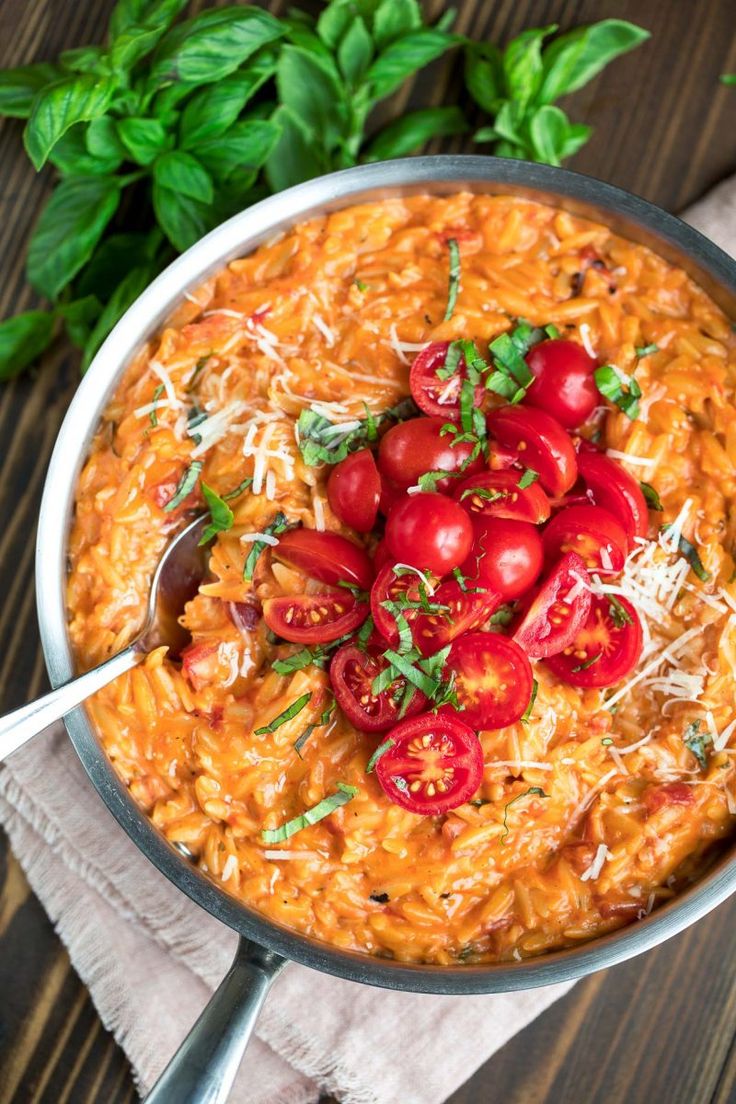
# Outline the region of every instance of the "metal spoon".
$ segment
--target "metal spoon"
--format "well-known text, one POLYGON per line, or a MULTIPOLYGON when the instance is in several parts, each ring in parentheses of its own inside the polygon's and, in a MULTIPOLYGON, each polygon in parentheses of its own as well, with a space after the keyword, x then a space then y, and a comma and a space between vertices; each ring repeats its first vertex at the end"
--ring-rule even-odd
POLYGON ((125 649, 93 669, 66 683, 42 697, 0 718, 0 761, 121 674, 137 665, 151 649, 164 644, 169 645, 170 653, 176 658, 190 637, 178 623, 178 618, 187 602, 195 595, 206 571, 204 549, 199 546, 206 514, 195 519, 176 536, 164 552, 153 575, 145 623, 140 633, 125 649))

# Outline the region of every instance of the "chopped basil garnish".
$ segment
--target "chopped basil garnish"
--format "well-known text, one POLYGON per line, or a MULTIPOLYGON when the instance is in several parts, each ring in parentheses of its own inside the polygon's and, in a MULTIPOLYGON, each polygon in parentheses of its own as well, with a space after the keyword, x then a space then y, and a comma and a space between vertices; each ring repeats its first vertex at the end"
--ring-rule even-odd
POLYGON ((255 735, 265 735, 273 733, 280 727, 298 715, 305 707, 311 699, 313 693, 310 691, 302 695, 289 705, 286 710, 279 714, 267 725, 255 730, 255 735))
MULTIPOLYGON (((573 673, 584 671, 588 669, 601 660, 604 652, 599 652, 580 664, 572 668, 573 673)), ((628 620, 631 621, 631 619, 627 613, 628 620)))
POLYGON ((636 357, 642 358, 659 351, 659 345, 652 343, 645 346, 640 346, 635 348, 636 357))
POLYGON ((614 741, 611 737, 605 737, 601 739, 601 744, 606 747, 613 745, 614 741))
MULTIPOLYGON (((158 420, 157 407, 154 405, 150 412, 149 417, 150 425, 155 428, 158 424, 158 420)), ((165 388, 163 383, 161 383, 154 390, 152 401, 155 405, 158 401, 165 388)))
POLYGON ((631 616, 619 600, 613 595, 608 595, 609 605, 609 612, 614 624, 618 628, 622 628, 627 624, 631 624, 632 620, 631 616))
POLYGON ((360 292, 365 292, 368 286, 365 282, 358 278, 354 279, 354 283, 360 292))
POLYGON ((165 512, 170 512, 180 505, 189 495, 194 489, 198 480, 204 464, 200 461, 193 461, 181 478, 172 498, 165 504, 163 508, 165 512))
POLYGON ((355 584, 346 580, 339 580, 337 584, 338 587, 348 590, 355 599, 360 602, 366 602, 369 597, 369 592, 355 584))
POLYGON ((518 483, 518 488, 523 490, 532 485, 539 477, 539 473, 533 469, 527 468, 522 475, 518 483))
POLYGON ((395 741, 389 737, 378 746, 371 756, 366 766, 366 773, 370 774, 374 771, 377 763, 380 758, 395 745, 395 741))
POLYGON ((461 270, 460 253, 458 243, 456 239, 453 238, 448 240, 448 245, 450 260, 447 304, 443 320, 447 321, 452 318, 456 304, 459 291, 461 270))
POLYGON ((436 369, 435 373, 438 378, 443 381, 449 380, 456 372, 459 366, 462 355, 463 341, 457 340, 450 343, 444 362, 436 369))
POLYGON ((664 510, 658 493, 655 488, 646 482, 640 480, 639 484, 649 509, 660 512, 664 510))
POLYGON ((536 679, 533 679, 532 688, 529 702, 526 710, 521 719, 521 723, 528 724, 530 720, 532 711, 537 697, 539 687, 536 679))
POLYGON ((208 362, 210 358, 211 354, 200 358, 197 362, 193 373, 187 385, 187 391, 191 391, 208 362))
POLYGON ((319 720, 308 725, 303 732, 294 743, 294 748, 301 759, 301 749, 317 727, 323 727, 329 723, 336 704, 334 698, 329 706, 323 712, 319 720))
POLYGON ((335 464, 343 460, 352 452, 365 447, 376 439, 379 426, 386 422, 398 423, 417 416, 418 411, 412 399, 408 398, 377 416, 367 411, 367 418, 358 420, 358 425, 346 432, 342 432, 339 425, 310 409, 302 410, 297 421, 297 434, 300 451, 306 465, 315 466, 322 464, 335 464))
POLYGON ((220 532, 228 531, 232 527, 234 520, 233 512, 224 500, 210 487, 203 480, 201 484, 203 494, 210 513, 211 521, 205 528, 199 542, 200 546, 206 544, 220 532))
MULTIPOLYGON (((683 557, 688 561, 693 571, 700 580, 704 582, 710 580, 710 574, 704 567, 697 549, 694 545, 680 533, 678 541, 678 548, 683 557)), ((667 532, 672 528, 671 524, 667 524, 662 527, 662 532, 667 532)))
POLYGON ((508 812, 511 806, 526 797, 531 796, 536 796, 546 798, 551 797, 541 787, 533 786, 528 789, 524 792, 511 799, 504 807, 503 824, 504 832, 501 837, 501 843, 505 842, 510 830, 507 822, 508 812))
POLYGON ((627 384, 613 365, 604 365, 595 370, 594 376, 595 382, 600 393, 619 407, 631 420, 635 420, 639 413, 639 400, 642 394, 641 388, 634 378, 630 377, 627 384))
MULTIPOLYGON (((247 581, 252 580, 256 565, 261 554, 268 542, 262 541, 254 541, 244 565, 243 579, 247 581)), ((282 533, 290 527, 284 514, 279 512, 274 519, 262 532, 266 535, 275 536, 282 533)))
POLYGON ((443 470, 440 469, 428 471, 420 475, 418 481, 418 485, 421 491, 425 493, 432 493, 437 491, 438 485, 444 479, 457 477, 462 473, 443 470))
POLYGON ((463 501, 468 497, 475 497, 481 500, 492 502, 508 496, 509 492, 496 490, 491 488, 476 487, 474 488, 468 488, 461 494, 461 501, 463 501))
POLYGON ((502 605, 489 619, 490 624, 495 625, 506 626, 513 620, 514 612, 510 606, 506 605, 502 605))
POLYGON ((202 410, 195 404, 191 409, 188 415, 187 422, 187 435, 190 436, 196 445, 200 444, 202 439, 200 434, 195 432, 197 427, 207 420, 208 415, 206 411, 202 410))
POLYGON ((700 733, 701 721, 697 720, 688 724, 683 735, 683 742, 696 758, 702 771, 707 768, 707 758, 705 748, 707 743, 711 742, 712 738, 710 733, 700 733))
POLYGON ((325 667, 332 653, 338 648, 352 638, 352 634, 347 634, 337 640, 310 648, 306 646, 287 658, 273 661, 272 667, 278 674, 287 675, 310 666, 314 666, 321 669, 325 667))
POLYGON ((372 633, 374 629, 374 622, 373 618, 370 614, 361 627, 356 637, 356 642, 359 648, 365 649, 372 633))
POLYGON ((412 650, 413 644, 413 640, 411 628, 403 612, 403 607, 397 602, 388 600, 381 603, 381 605, 390 615, 394 621, 399 637, 399 641, 397 646, 400 653, 404 654, 412 650))
POLYGON ((454 567, 452 573, 460 589, 464 593, 485 593, 486 588, 480 587, 469 587, 467 584, 467 578, 461 571, 460 567, 454 567))
POLYGON ((225 501, 230 501, 238 497, 253 484, 253 477, 247 477, 236 487, 222 496, 225 501))
POLYGON ((527 389, 535 380, 524 358, 531 348, 547 337, 552 336, 550 329, 557 333, 553 326, 542 329, 532 326, 524 320, 520 320, 511 332, 501 334, 490 343, 489 348, 493 361, 494 371, 486 381, 486 387, 511 403, 517 403, 523 399, 527 389))
POLYGON ((303 829, 320 821, 342 806, 348 803, 358 792, 358 788, 338 782, 337 787, 337 792, 327 796, 315 806, 304 813, 288 821, 277 829, 268 829, 261 832, 261 840, 268 844, 273 844, 283 842, 303 829))

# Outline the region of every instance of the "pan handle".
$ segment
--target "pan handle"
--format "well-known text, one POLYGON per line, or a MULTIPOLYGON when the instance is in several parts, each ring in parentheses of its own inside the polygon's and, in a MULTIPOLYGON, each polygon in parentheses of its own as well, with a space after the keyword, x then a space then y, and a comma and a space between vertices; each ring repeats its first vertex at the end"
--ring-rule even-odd
POLYGON ((146 1104, 225 1104, 255 1025, 259 1012, 272 983, 287 962, 284 958, 242 937, 231 967, 210 1001, 147 1097, 146 1104))

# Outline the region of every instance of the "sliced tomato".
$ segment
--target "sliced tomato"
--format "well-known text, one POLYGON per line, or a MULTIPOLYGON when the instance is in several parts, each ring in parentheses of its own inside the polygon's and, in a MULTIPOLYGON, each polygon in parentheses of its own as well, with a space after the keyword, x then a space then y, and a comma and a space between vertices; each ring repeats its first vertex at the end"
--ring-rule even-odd
MULTIPOLYGON (((459 404, 460 391, 466 375, 465 361, 463 356, 451 378, 443 380, 437 374, 438 369, 443 369, 451 343, 444 341, 431 343, 417 355, 410 369, 410 390, 416 405, 426 414, 432 416, 441 416, 447 421, 460 422, 459 404)), ((481 407, 484 396, 484 387, 479 383, 474 390, 474 406, 481 407)))
POLYGON ((531 699, 533 680, 531 666, 524 652, 515 641, 498 633, 467 633, 456 640, 451 649, 445 667, 455 672, 455 687, 463 721, 475 729, 497 729, 513 724, 523 716, 531 699))
POLYGON ((467 513, 459 504, 438 493, 420 493, 408 496, 391 510, 386 524, 386 540, 388 548, 396 560, 442 576, 461 564, 469 554, 473 538, 473 528, 467 513))
POLYGON ((643 538, 647 536, 649 524, 649 516, 647 504, 638 482, 619 464, 611 458, 600 453, 581 451, 578 455, 578 464, 579 472, 593 498, 595 504, 606 509, 615 517, 625 530, 631 545, 636 537, 643 538))
MULTIPOLYGON (((407 685, 402 676, 396 679, 390 687, 376 695, 372 691, 373 682, 388 665, 375 650, 363 650, 356 645, 349 643, 340 648, 331 661, 329 674, 336 701, 350 722, 360 730, 368 732, 384 731, 399 722, 407 685)), ((414 688, 404 707, 404 715, 410 717, 426 707, 427 699, 421 691, 414 688)))
MULTIPOLYGON (((392 427, 382 438, 379 448, 379 465, 382 476, 389 481, 389 486, 405 488, 417 484, 421 475, 431 471, 443 471, 454 473, 462 470, 470 473, 483 470, 486 464, 481 454, 472 459, 473 445, 467 441, 460 441, 455 445, 453 434, 441 432, 448 423, 447 417, 418 417, 392 427)), ((441 491, 448 489, 455 480, 449 476, 437 482, 437 489, 441 491)))
POLYGON ((611 686, 625 678, 633 669, 640 658, 642 647, 642 630, 639 618, 634 608, 626 599, 617 598, 614 606, 606 596, 593 596, 588 617, 572 643, 561 652, 546 659, 547 665, 559 678, 572 685, 585 688, 611 686))
POLYGON ((483 625, 501 605, 502 599, 500 595, 486 588, 476 587, 468 582, 464 591, 457 581, 453 579, 441 583, 430 598, 431 602, 446 609, 434 613, 417 612, 412 621, 412 629, 415 645, 426 656, 431 655, 462 635, 483 625))
POLYGON ((331 509, 344 524, 362 533, 369 532, 375 524, 378 511, 381 489, 379 475, 372 452, 368 449, 363 449, 350 455, 332 468, 327 484, 327 494, 331 509))
POLYGON ((389 737, 394 743, 377 761, 376 774, 383 791, 392 802, 418 815, 437 815, 463 804, 473 796, 481 782, 483 771, 483 753, 477 736, 456 713, 439 714, 427 713, 402 722, 392 729, 389 737))
POLYGON ((551 510, 548 498, 537 481, 520 489, 519 483, 524 473, 520 471, 503 470, 486 472, 466 478, 455 488, 454 497, 472 515, 503 518, 527 522, 537 525, 549 520, 551 510))
POLYGON ((607 575, 618 574, 623 568, 628 551, 628 543, 625 531, 613 515, 599 506, 587 505, 576 505, 564 508, 556 515, 545 529, 543 535, 544 552, 548 562, 554 562, 563 554, 571 551, 577 553, 583 560, 588 570, 607 575))
POLYGON ((513 634, 514 639, 530 658, 546 658, 562 651, 572 643, 587 619, 592 602, 591 581, 583 560, 576 553, 567 553, 560 560, 543 582, 521 619, 513 634))
POLYGON ((219 676, 220 668, 217 643, 201 642, 191 644, 181 652, 182 672, 195 690, 199 690, 205 685, 213 681, 219 676))
POLYGON ((369 589, 374 576, 373 568, 370 559, 364 549, 338 534, 301 528, 289 531, 279 538, 279 543, 270 550, 273 557, 288 566, 296 568, 315 580, 331 586, 347 583, 365 590, 369 589))
POLYGON ((487 420, 489 430, 502 446, 516 450, 521 464, 538 472, 541 484, 550 495, 557 497, 566 493, 573 485, 577 477, 577 465, 576 456, 570 437, 558 421, 545 412, 537 409, 514 406, 503 406, 491 412, 487 420))
POLYGON ((326 643, 337 639, 351 632, 363 623, 369 612, 368 603, 359 601, 347 591, 332 591, 321 593, 283 596, 265 599, 263 603, 263 618, 269 629, 284 640, 296 643, 326 643))
MULTIPOLYGON (((392 602, 399 608, 402 615, 411 627, 416 613, 414 605, 421 601, 420 585, 423 579, 413 571, 394 572, 395 561, 393 557, 379 572, 371 589, 370 596, 370 607, 376 630, 392 647, 399 643, 399 632, 394 614, 385 605, 392 602)), ((432 585, 431 577, 427 577, 431 589, 432 585)))
POLYGON ((473 544, 471 552, 461 568, 470 585, 484 587, 500 595, 504 601, 520 597, 535 584, 544 564, 542 541, 536 527, 526 522, 476 515, 473 519, 473 544))

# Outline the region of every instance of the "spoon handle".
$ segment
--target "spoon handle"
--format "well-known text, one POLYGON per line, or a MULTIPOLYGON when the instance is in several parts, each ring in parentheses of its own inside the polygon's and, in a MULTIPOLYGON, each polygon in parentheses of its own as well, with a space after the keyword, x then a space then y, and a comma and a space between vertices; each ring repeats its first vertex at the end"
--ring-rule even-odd
POLYGON ((133 667, 144 658, 144 654, 131 646, 96 667, 45 695, 0 718, 0 762, 53 722, 60 719, 71 710, 121 674, 133 667))

